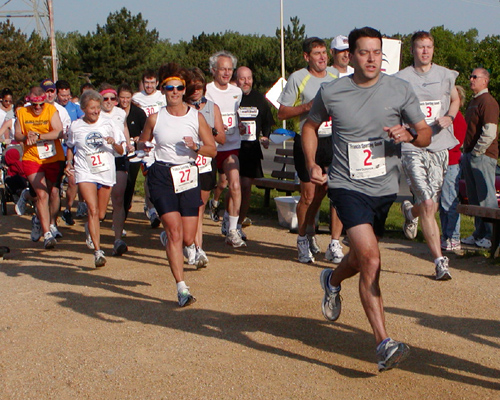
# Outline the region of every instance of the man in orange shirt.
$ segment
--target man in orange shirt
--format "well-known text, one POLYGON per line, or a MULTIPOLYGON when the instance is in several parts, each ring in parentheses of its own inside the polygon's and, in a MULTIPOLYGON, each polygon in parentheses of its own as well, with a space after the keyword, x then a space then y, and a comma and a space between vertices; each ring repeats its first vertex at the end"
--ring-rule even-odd
POLYGON ((57 214, 57 210, 51 210, 49 206, 49 197, 53 190, 57 192, 64 165, 64 153, 59 139, 62 137, 62 124, 57 109, 52 105, 45 102, 47 96, 41 87, 36 86, 31 88, 28 100, 31 104, 26 107, 22 107, 17 110, 17 120, 15 126, 15 140, 24 143, 23 167, 29 182, 37 194, 36 205, 36 215, 32 220, 34 227, 32 231, 32 241, 38 241, 43 231, 44 237, 44 248, 49 249, 55 246, 56 240, 51 229, 56 229, 54 225, 50 226, 51 214, 57 214), (37 224, 42 227, 35 230, 37 224))

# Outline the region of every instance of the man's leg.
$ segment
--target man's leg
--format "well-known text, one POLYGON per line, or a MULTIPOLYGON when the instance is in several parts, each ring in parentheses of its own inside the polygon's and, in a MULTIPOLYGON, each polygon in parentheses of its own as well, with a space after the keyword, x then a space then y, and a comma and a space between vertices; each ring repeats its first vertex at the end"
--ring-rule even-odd
POLYGON ((227 210, 229 217, 229 223, 228 232, 226 238, 226 242, 234 247, 241 247, 246 245, 237 229, 237 225, 241 206, 241 191, 239 171, 239 158, 234 154, 232 154, 224 160, 223 167, 224 173, 227 177, 229 190, 227 197, 227 210))

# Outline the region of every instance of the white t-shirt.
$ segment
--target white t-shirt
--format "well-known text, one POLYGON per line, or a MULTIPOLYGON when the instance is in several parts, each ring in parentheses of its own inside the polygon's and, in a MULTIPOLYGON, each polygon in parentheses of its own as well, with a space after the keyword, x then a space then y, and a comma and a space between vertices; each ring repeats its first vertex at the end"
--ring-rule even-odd
POLYGON ((152 94, 148 95, 143 91, 133 94, 132 101, 141 107, 145 112, 148 117, 153 114, 159 112, 160 108, 166 106, 166 100, 164 95, 160 91, 156 91, 152 94))
POLYGON ((177 165, 183 164, 189 162, 194 162, 197 156, 196 152, 186 146, 183 138, 187 136, 193 137, 194 143, 200 143, 198 111, 190 106, 186 115, 180 116, 174 116, 168 113, 166 107, 163 107, 158 114, 156 124, 153 130, 153 133, 156 143, 154 151, 156 160, 177 165))
POLYGON ((77 120, 72 123, 68 135, 67 146, 73 148, 74 154, 74 163, 76 183, 85 182, 89 182, 98 183, 107 186, 113 186, 116 182, 115 155, 119 155, 113 150, 113 146, 105 141, 105 137, 113 137, 116 143, 125 143, 125 138, 122 132, 109 120, 100 116, 97 122, 93 124, 88 124, 82 119, 77 120))
POLYGON ((222 145, 218 145, 218 151, 226 151, 238 149, 241 147, 241 137, 238 125, 238 119, 237 114, 242 97, 242 93, 241 89, 233 85, 229 84, 226 90, 221 90, 216 87, 214 82, 212 82, 207 85, 206 96, 207 99, 212 101, 219 106, 221 112, 224 125, 228 127, 226 134, 226 142, 222 145))
POLYGON ((3 123, 7 114, 4 110, 0 109, 0 126, 4 124, 3 123))
POLYGON ((68 131, 72 122, 68 112, 67 111, 64 107, 56 102, 53 103, 53 104, 59 112, 59 116, 61 120, 63 127, 63 134, 67 134, 68 131))
POLYGON ((105 119, 112 121, 121 132, 124 133, 126 120, 126 114, 125 110, 122 109, 117 107, 114 107, 109 113, 102 110, 100 116, 105 119))

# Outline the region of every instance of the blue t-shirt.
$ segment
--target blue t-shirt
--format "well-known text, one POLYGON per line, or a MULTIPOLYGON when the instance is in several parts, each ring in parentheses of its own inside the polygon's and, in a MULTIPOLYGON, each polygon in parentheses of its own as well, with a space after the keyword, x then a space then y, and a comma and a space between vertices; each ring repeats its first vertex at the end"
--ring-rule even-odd
POLYGON ((70 116, 72 122, 83 117, 84 113, 81 109, 79 105, 74 103, 70 101, 65 105, 67 106, 64 106, 70 116))

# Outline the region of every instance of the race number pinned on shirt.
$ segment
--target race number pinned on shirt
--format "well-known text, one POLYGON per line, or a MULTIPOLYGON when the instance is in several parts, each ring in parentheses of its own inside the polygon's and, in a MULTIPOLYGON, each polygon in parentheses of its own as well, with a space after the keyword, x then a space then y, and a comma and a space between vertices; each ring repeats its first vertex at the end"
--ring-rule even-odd
POLYGON ((221 113, 222 115, 223 123, 227 128, 226 134, 233 134, 238 130, 236 129, 230 129, 233 128, 237 125, 237 121, 236 113, 234 112, 229 113, 225 112, 227 113, 221 113))
POLYGON ((433 124, 440 115, 441 107, 441 101, 439 100, 432 100, 430 101, 421 101, 420 104, 421 109, 425 116, 425 120, 428 125, 429 125, 433 124))
POLYGON ((180 193, 196 187, 198 186, 198 170, 197 166, 188 163, 172 167, 170 169, 173 181, 175 193, 180 193))
POLYGON ((330 116, 329 120, 324 122, 319 126, 318 131, 318 137, 328 137, 332 135, 332 121, 330 116))
POLYGON ((212 158, 210 157, 204 156, 200 154, 199 153, 195 162, 198 167, 198 170, 199 174, 210 172, 212 171, 212 164, 211 166, 212 158))
POLYGON ((52 157, 56 155, 56 149, 54 140, 40 140, 42 141, 37 141, 37 148, 38 154, 40 159, 46 159, 52 157))
POLYGON ((110 166, 106 159, 106 155, 105 152, 97 152, 99 153, 95 153, 86 155, 86 160, 89 167, 91 173, 99 173, 107 171, 110 169, 110 166))
POLYGON ((378 177, 386 174, 385 145, 383 138, 376 140, 353 143, 349 143, 348 151, 350 175, 352 179, 356 179, 357 180, 378 177))
POLYGON ((240 107, 238 110, 238 114, 241 119, 245 118, 247 119, 252 118, 254 119, 258 117, 259 111, 257 107, 240 107))
POLYGON ((257 133, 256 122, 254 121, 242 121, 242 123, 245 127, 245 134, 241 136, 241 140, 246 141, 253 141, 257 140, 257 133))

